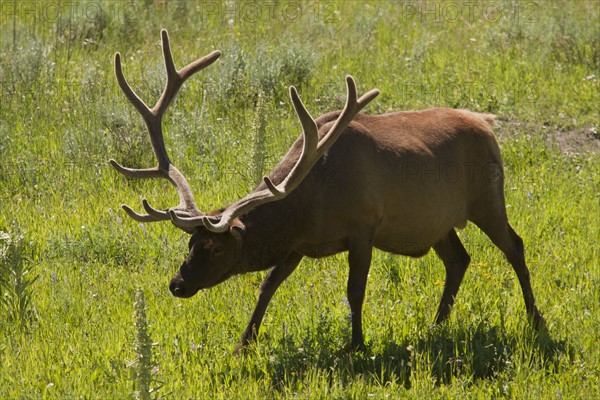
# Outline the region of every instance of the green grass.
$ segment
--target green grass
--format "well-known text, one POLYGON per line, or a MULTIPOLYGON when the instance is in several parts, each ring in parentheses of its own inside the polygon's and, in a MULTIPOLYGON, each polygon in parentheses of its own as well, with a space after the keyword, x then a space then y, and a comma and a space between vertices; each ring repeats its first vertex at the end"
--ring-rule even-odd
POLYGON ((149 382, 153 397, 180 398, 473 398, 590 399, 600 397, 598 334, 600 330, 600 155, 592 150, 599 139, 600 17, 596 1, 494 2, 490 8, 465 2, 427 2, 428 14, 416 2, 279 2, 263 6, 259 14, 246 3, 166 1, 107 2, 0 3, 0 166, 1 296, 0 331, 0 398, 146 398, 140 388, 149 382), (159 96, 164 78, 158 30, 168 28, 175 58, 179 66, 218 47, 225 53, 218 62, 189 81, 165 119, 165 135, 173 159, 189 178, 202 209, 214 209, 239 198, 252 188, 257 175, 275 165, 300 132, 286 89, 295 84, 313 116, 341 107, 344 99, 343 75, 353 74, 361 92, 376 86, 383 93, 367 108, 370 113, 441 106, 458 107, 494 113, 501 117, 497 132, 506 165, 506 193, 510 222, 524 239, 534 292, 549 325, 549 337, 536 338, 529 330, 516 274, 489 240, 471 225, 459 233, 472 259, 449 322, 439 328, 431 325, 443 285, 444 268, 434 254, 413 260, 375 252, 363 316, 368 347, 364 352, 349 352, 349 311, 345 300, 346 256, 305 261, 281 287, 270 306, 258 341, 243 358, 231 354, 252 311, 263 272, 239 276, 187 300, 172 298, 166 286, 186 253, 186 235, 167 223, 140 226, 118 209, 121 202, 139 206, 142 196, 163 207, 175 204, 177 195, 166 183, 127 181, 108 166, 109 157, 136 167, 154 164, 143 123, 117 87, 111 60, 115 51, 123 52, 125 76, 148 103, 159 96), (139 363, 141 336, 152 341, 150 362, 139 363), (15 294, 15 271, 27 272, 28 289, 15 294), (140 292, 145 295, 145 323, 133 309, 140 292), (578 139, 567 148, 553 143, 566 135, 578 139))

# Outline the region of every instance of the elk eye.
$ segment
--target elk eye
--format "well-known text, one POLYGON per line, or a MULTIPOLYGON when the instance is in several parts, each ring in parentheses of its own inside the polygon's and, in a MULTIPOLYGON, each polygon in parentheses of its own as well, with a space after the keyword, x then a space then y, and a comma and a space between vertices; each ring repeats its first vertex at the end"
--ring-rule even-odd
POLYGON ((223 253, 224 251, 225 250, 223 245, 219 244, 214 247, 212 251, 213 253, 213 255, 219 255, 223 253))

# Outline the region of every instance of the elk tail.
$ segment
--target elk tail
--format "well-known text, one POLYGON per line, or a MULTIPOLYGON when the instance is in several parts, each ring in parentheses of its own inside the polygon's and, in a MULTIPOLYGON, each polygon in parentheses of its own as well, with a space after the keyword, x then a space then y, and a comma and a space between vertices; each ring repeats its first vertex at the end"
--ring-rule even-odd
POLYGON ((494 127, 496 124, 496 115, 488 113, 479 113, 479 114, 484 121, 491 127, 494 127))

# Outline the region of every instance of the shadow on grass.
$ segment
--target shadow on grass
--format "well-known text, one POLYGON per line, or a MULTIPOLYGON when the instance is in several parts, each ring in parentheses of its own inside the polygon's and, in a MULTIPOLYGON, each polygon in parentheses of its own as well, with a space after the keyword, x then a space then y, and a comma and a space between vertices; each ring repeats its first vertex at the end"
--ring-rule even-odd
POLYGON ((360 378, 368 384, 385 386, 393 383, 410 389, 412 379, 424 373, 433 377, 438 385, 450 384, 454 378, 464 377, 474 381, 481 379, 492 379, 504 372, 510 373, 515 364, 525 364, 529 368, 545 369, 549 373, 557 370, 560 354, 566 354, 572 358, 573 352, 564 341, 553 341, 547 333, 535 334, 525 329, 518 336, 509 334, 496 327, 483 323, 476 326, 462 327, 434 326, 417 338, 398 343, 385 337, 380 345, 370 345, 364 350, 352 350, 342 344, 327 327, 318 328, 303 338, 285 337, 270 350, 268 368, 274 390, 283 390, 293 387, 315 371, 329 383, 348 385, 360 378))

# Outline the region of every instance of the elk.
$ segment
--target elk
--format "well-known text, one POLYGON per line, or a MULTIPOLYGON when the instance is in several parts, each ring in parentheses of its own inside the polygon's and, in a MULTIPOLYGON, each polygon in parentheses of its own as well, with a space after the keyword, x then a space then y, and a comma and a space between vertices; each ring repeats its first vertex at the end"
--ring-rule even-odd
POLYGON ((347 98, 344 110, 329 112, 313 120, 293 86, 288 90, 303 132, 279 164, 251 193, 225 208, 207 213, 198 210, 187 179, 169 160, 162 134, 162 116, 186 79, 214 62, 222 53, 215 51, 178 70, 173 62, 167 31, 161 30, 162 46, 167 78, 165 87, 155 106, 150 109, 131 88, 123 76, 120 53, 115 54, 115 72, 118 84, 145 121, 158 164, 156 168, 138 170, 124 167, 111 158, 110 163, 119 173, 132 178, 163 178, 175 185, 181 204, 166 210, 159 210, 142 201, 146 214, 138 214, 126 205, 121 206, 131 218, 139 222, 169 221, 191 235, 188 255, 168 286, 172 294, 181 298, 191 297, 200 290, 214 286, 235 275, 269 269, 261 284, 257 303, 237 349, 245 348, 256 336, 268 304, 279 286, 296 268, 303 257, 319 258, 348 251, 347 299, 350 304, 353 347, 363 346, 362 308, 373 249, 419 258, 433 248, 445 266, 445 284, 434 322, 439 324, 447 318, 470 260, 456 232, 470 221, 477 225, 505 255, 517 274, 530 320, 539 328, 545 321, 536 306, 525 261, 523 241, 508 223, 503 190, 503 169, 499 147, 492 131, 493 115, 443 108, 370 115, 358 113, 380 93, 375 88, 358 98, 354 78, 346 76, 347 98))

